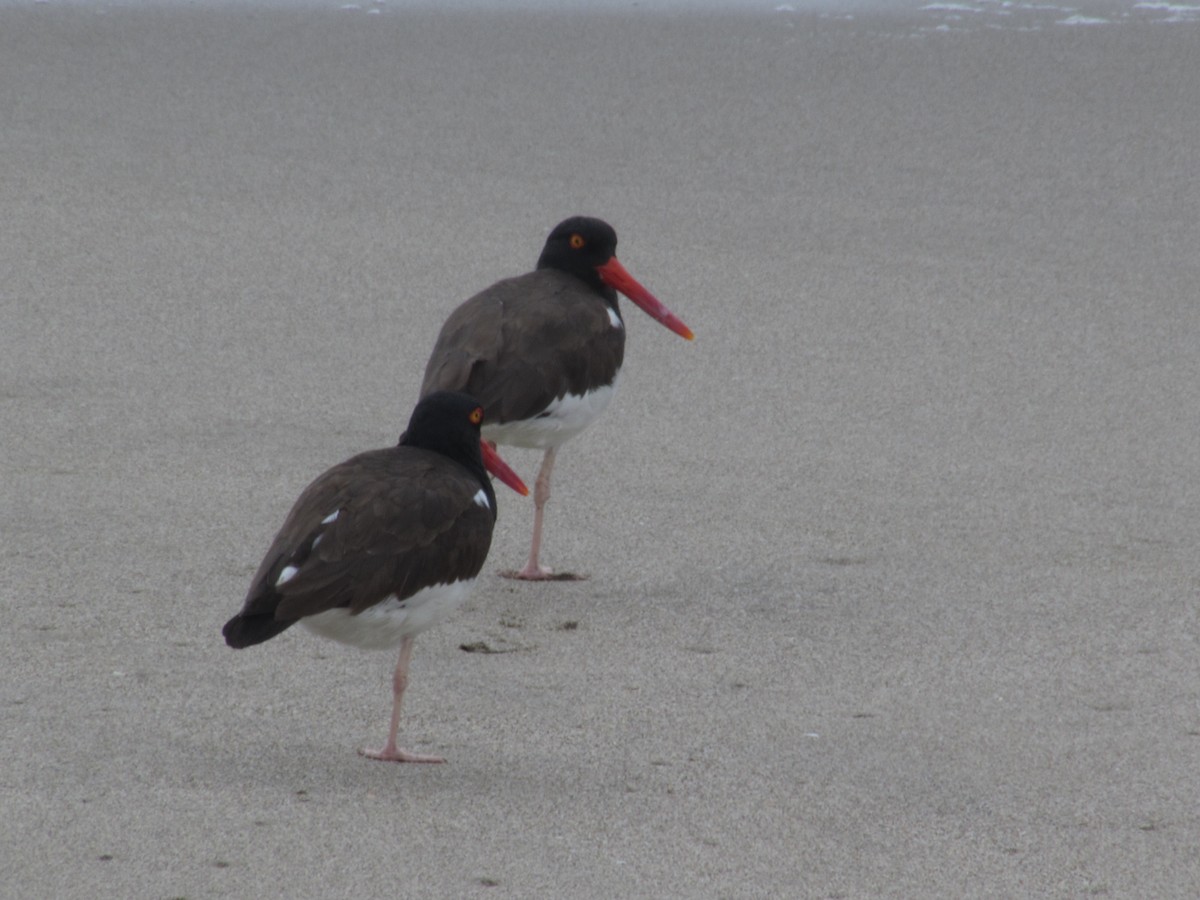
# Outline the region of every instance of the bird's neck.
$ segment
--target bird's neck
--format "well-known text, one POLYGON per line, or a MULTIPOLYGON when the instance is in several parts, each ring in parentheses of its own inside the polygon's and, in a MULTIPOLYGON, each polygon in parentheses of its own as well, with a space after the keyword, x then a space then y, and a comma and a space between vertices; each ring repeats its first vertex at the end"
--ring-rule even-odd
POLYGON ((467 469, 479 482, 487 497, 494 518, 497 504, 491 479, 483 463, 481 453, 476 449, 474 453, 458 444, 448 445, 436 441, 418 438, 413 440, 406 431, 401 437, 398 446, 406 446, 421 449, 438 454, 455 462, 467 469))
POLYGON ((562 266, 555 258, 543 256, 539 259, 536 269, 541 270, 551 270, 577 278, 590 288, 606 298, 615 297, 615 292, 603 282, 595 268, 588 266, 581 267, 577 266, 571 267, 562 266))

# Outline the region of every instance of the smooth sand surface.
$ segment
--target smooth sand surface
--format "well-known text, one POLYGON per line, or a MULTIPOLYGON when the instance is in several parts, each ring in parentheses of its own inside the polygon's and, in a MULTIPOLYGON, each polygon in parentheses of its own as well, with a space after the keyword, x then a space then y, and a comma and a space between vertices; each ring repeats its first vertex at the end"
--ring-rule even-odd
MULTIPOLYGON (((7 897, 1189 897, 1200 891, 1200 565, 1199 30, 1191 25, 929 31, 897 18, 450 15, 180 7, 136 10, 39 5, 0 8, 0 535, 0 896, 7 897), (504 488, 492 556, 467 608, 417 641, 402 737, 414 749, 446 755, 446 766, 383 765, 355 753, 386 730, 392 656, 344 649, 297 629, 251 651, 229 651, 219 634, 292 500, 316 473, 357 451, 393 442, 408 417, 438 325, 456 303, 499 278, 529 270, 551 225, 577 211, 613 222, 623 263, 697 332, 689 345, 625 304, 630 341, 619 395, 600 423, 560 453, 544 561, 591 575, 582 583, 514 584, 495 573, 524 559, 532 506, 504 488)), ((531 481, 539 455, 510 449, 507 458, 531 481)))

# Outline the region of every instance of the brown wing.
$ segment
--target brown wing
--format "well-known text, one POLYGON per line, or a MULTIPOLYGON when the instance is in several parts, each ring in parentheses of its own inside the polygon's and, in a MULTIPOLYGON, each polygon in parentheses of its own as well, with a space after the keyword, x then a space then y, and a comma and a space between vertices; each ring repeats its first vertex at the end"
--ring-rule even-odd
POLYGON ((485 408, 485 422, 501 423, 532 418, 565 393, 582 394, 595 387, 611 384, 623 360, 624 328, 614 327, 604 298, 574 276, 552 270, 541 270, 499 282, 460 305, 445 322, 426 367, 421 397, 438 390, 464 391, 478 398, 485 408))
POLYGON ((495 519, 494 510, 474 500, 482 485, 468 470, 436 453, 409 447, 396 447, 361 454, 325 472, 304 490, 289 514, 254 577, 241 614, 243 618, 269 614, 276 623, 291 622, 332 608, 347 607, 356 613, 394 594, 401 600, 428 586, 476 576, 486 559, 495 519), (280 576, 290 566, 297 571, 280 584, 280 576))

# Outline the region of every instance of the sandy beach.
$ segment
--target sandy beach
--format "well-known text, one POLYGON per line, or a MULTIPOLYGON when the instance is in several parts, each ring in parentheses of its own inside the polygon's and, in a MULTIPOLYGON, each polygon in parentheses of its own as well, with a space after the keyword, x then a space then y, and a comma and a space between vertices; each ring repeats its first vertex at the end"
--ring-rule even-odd
MULTIPOLYGON (((1192 897, 1200 893, 1200 452, 1199 25, 1150 23, 942 28, 929 15, 432 13, 395 8, 116 7, 43 3, 0 6, 0 610, 0 898, 414 897, 1192 897), (560 452, 543 561, 589 574, 580 583, 518 584, 496 574, 523 561, 532 505, 499 487, 500 518, 487 568, 465 610, 417 640, 402 736, 414 749, 447 756, 446 766, 383 765, 356 754, 386 730, 392 655, 351 651, 295 629, 262 646, 234 653, 219 636, 292 500, 318 472, 358 451, 393 443, 408 417, 439 324, 457 303, 500 278, 530 270, 549 228, 574 212, 605 217, 619 231, 621 262, 697 332, 687 344, 625 303, 629 340, 619 394, 601 422, 560 452)), ((509 449, 504 456, 531 482, 539 454, 509 449)))

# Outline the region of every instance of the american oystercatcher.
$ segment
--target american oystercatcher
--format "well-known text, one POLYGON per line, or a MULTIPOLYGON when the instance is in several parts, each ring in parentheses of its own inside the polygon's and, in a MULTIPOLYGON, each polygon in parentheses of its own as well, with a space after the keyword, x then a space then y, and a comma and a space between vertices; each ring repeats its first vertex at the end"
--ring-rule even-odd
POLYGON ((440 390, 464 391, 478 398, 484 407, 483 435, 486 441, 545 450, 534 493, 535 509, 530 555, 523 569, 505 574, 522 579, 553 578, 551 570, 539 564, 544 508, 550 496, 551 473, 558 447, 592 423, 612 400, 624 354, 625 329, 617 298, 618 291, 672 331, 691 341, 693 332, 626 271, 615 256, 617 237, 612 226, 596 218, 572 217, 555 226, 547 239, 534 272, 498 282, 464 302, 446 319, 426 367, 420 396, 440 390))
POLYGON ((298 622, 324 637, 366 649, 400 649, 393 677, 393 709, 387 741, 381 749, 359 751, 369 758, 402 762, 443 762, 440 757, 414 754, 397 747, 396 741, 414 636, 448 617, 464 601, 487 556, 496 517, 496 498, 487 471, 523 495, 529 490, 479 434, 485 410, 477 400, 463 393, 437 392, 419 401, 397 446, 364 452, 324 472, 301 493, 254 575, 241 612, 227 622, 222 632, 229 646, 240 649, 266 641, 298 622))

